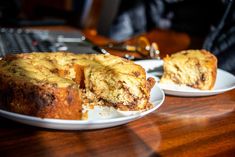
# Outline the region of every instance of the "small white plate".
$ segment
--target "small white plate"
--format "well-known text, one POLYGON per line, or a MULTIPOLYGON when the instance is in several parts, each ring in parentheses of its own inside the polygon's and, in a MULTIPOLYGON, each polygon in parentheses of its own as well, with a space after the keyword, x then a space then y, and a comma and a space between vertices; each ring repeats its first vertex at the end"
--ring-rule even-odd
MULTIPOLYGON (((121 125, 135 120, 147 115, 155 110, 160 107, 163 102, 165 98, 164 92, 159 88, 157 84, 155 84, 151 91, 151 95, 150 100, 154 107, 149 110, 141 112, 125 113, 121 112, 117 112, 111 116, 110 117, 110 113, 105 119, 105 117, 101 118, 99 113, 94 113, 97 112, 102 112, 105 110, 99 109, 98 109, 91 114, 95 114, 91 118, 91 120, 67 120, 57 119, 41 118, 30 116, 20 114, 7 111, 0 109, 0 116, 22 123, 34 126, 45 128, 64 130, 85 130, 98 129, 111 127, 121 125), (94 119, 98 116, 98 119, 94 119)), ((103 116, 106 116, 106 113, 104 113, 103 116)))
MULTIPOLYGON (((201 90, 193 88, 187 86, 170 84, 159 84, 160 88, 161 88, 164 90, 165 94, 177 96, 192 97, 207 96, 219 94, 227 91, 232 90, 235 88, 235 76, 223 70, 219 69, 217 69, 217 78, 213 90, 201 90)), ((144 60, 140 61, 136 61, 136 63, 142 66, 148 72, 152 70, 157 68, 160 69, 159 67, 163 65, 163 61, 161 60, 144 60)), ((156 72, 151 72, 151 74, 156 75, 156 73, 160 73, 155 71, 156 72)), ((162 71, 159 72, 162 73, 162 71)))

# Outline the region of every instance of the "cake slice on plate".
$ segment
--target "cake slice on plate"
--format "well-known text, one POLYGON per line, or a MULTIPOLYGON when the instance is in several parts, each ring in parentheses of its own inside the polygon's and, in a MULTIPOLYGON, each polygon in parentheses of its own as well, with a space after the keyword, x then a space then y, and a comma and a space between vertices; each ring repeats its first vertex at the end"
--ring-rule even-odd
POLYGON ((175 53, 170 56, 167 55, 164 59, 163 69, 164 71, 162 78, 160 79, 160 83, 163 84, 171 84, 184 85, 202 90, 212 90, 215 84, 217 71, 217 59, 213 54, 208 51, 204 50, 187 50, 179 52, 175 53))

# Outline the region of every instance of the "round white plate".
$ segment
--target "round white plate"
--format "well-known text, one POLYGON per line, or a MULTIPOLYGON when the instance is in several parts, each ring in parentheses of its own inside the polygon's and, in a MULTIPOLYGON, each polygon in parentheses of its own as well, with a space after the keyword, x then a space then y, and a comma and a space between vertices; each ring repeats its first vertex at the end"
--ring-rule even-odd
POLYGON ((165 98, 164 92, 159 88, 157 84, 155 84, 151 91, 151 95, 150 100, 152 103, 154 107, 149 110, 141 112, 135 113, 128 113, 118 112, 114 114, 113 113, 113 117, 103 118, 100 117, 100 113, 98 114, 94 112, 99 112, 102 111, 99 109, 97 110, 92 113, 92 114, 99 115, 98 119, 94 119, 98 117, 97 116, 91 117, 91 120, 67 120, 57 119, 41 118, 30 116, 20 114, 7 111, 0 109, 0 116, 22 123, 34 126, 53 129, 68 130, 85 130, 98 129, 111 127, 121 125, 135 120, 147 115, 148 114, 156 110, 163 102, 165 98))
MULTIPOLYGON (((230 73, 220 69, 217 69, 217 75, 215 85, 213 89, 214 90, 201 90, 193 88, 187 86, 170 84, 159 84, 160 88, 161 88, 164 90, 165 94, 177 96, 191 97, 206 96, 214 95, 218 94, 231 90, 235 88, 235 76, 231 74, 230 73)), ((156 73, 162 73, 162 71, 156 71, 163 65, 163 61, 161 60, 143 60, 141 61, 136 61, 136 63, 140 65, 150 74, 156 75, 156 73), (157 69, 154 72, 153 71, 152 73, 153 69, 157 69)))

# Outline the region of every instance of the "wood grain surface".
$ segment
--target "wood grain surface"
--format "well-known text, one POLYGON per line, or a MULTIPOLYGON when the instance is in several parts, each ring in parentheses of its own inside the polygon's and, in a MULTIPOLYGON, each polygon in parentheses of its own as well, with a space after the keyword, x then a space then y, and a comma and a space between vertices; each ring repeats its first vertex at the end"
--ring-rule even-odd
MULTIPOLYGON (((137 157, 174 156, 235 156, 235 89, 225 93, 213 96, 193 98, 188 98, 171 96, 167 96, 162 106, 154 112, 142 118, 127 124, 111 128, 87 131, 64 131, 40 128, 24 125, 4 118, 0 118, 0 156, 25 156, 35 157, 42 156, 87 156, 96 157, 100 156, 105 157, 137 157)), ((161 50, 161 56, 180 50, 190 48, 191 42, 191 38, 187 34, 156 30, 145 35, 152 41, 156 41, 159 45, 161 50)), ((96 35, 95 32, 83 31, 89 38, 98 44, 108 42, 108 39, 96 35)), ((64 27, 45 27, 51 29, 74 30, 74 28, 64 27)))

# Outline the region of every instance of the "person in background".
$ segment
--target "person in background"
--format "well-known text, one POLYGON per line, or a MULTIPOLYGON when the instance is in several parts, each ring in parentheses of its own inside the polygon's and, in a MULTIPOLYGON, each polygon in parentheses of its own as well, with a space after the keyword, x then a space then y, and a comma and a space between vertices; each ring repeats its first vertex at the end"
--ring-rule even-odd
POLYGON ((217 56, 218 60, 218 67, 225 70, 235 74, 235 5, 234 0, 228 0, 226 1, 225 2, 225 9, 219 20, 218 24, 211 27, 211 31, 210 32, 206 37, 203 46, 203 48, 212 52, 217 56))
POLYGON ((128 1, 122 0, 119 7, 118 12, 110 28, 108 35, 111 38, 117 41, 121 41, 142 33, 150 31, 152 29, 158 28, 163 29, 169 29, 181 32, 185 32, 192 36, 198 36, 205 39, 202 48, 212 52, 218 57, 218 67, 235 74, 235 7, 234 0, 206 0, 208 1, 200 0, 140 0, 128 1))

